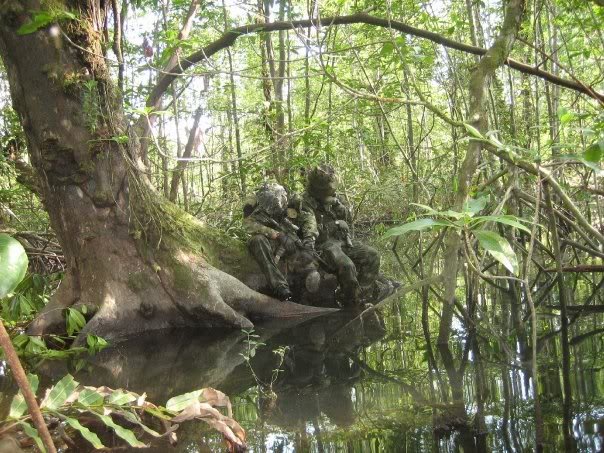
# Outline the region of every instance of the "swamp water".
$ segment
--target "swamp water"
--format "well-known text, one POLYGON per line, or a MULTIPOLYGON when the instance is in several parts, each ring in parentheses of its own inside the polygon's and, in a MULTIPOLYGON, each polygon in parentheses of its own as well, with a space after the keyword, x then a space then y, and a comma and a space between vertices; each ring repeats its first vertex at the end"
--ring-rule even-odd
MULTIPOLYGON (((250 452, 316 452, 533 451, 534 427, 531 381, 518 358, 505 360, 495 341, 479 333, 474 344, 458 330, 447 348, 427 348, 421 325, 421 304, 410 295, 390 302, 383 317, 371 312, 358 319, 344 313, 301 322, 292 321, 258 327, 252 339, 242 332, 201 334, 189 331, 146 335, 105 350, 92 359, 87 370, 75 374, 81 384, 127 389, 140 393, 146 392, 149 400, 163 405, 170 397, 203 387, 213 387, 227 393, 233 402, 234 417, 246 430, 250 452), (429 366, 435 358, 437 369, 429 366)), ((572 432, 578 451, 601 451, 604 444, 604 417, 602 336, 591 336, 572 347, 572 373, 573 393, 572 432)), ((562 382, 559 346, 554 338, 538 353, 546 451, 565 451, 562 430, 562 382)), ((177 431, 179 442, 175 448, 161 440, 154 443, 149 451, 205 452, 226 451, 220 436, 209 431, 203 421, 185 422, 177 431)), ((39 372, 49 384, 69 371, 55 363, 43 365, 39 372)), ((590 329, 597 328, 594 317, 582 320, 590 329)))

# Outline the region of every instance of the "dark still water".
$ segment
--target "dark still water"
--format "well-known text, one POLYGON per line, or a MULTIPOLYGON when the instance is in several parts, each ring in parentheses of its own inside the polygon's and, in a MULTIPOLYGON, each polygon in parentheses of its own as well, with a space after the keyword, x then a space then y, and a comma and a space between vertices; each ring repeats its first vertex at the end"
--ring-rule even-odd
MULTIPOLYGON (((389 303, 383 316, 372 312, 354 320, 350 314, 338 314, 302 322, 290 321, 257 328, 254 339, 240 332, 226 334, 182 332, 141 337, 106 350, 93 359, 88 372, 75 376, 81 384, 121 387, 140 393, 146 392, 149 400, 163 405, 170 397, 204 387, 218 388, 231 397, 235 419, 244 427, 251 452, 412 452, 533 451, 535 431, 532 382, 522 345, 508 334, 506 343, 517 347, 502 348, 493 336, 502 334, 491 326, 478 328, 472 338, 457 330, 451 343, 438 349, 433 339, 429 348, 422 330, 421 304, 410 296, 389 303), (248 363, 243 356, 253 354, 248 363)), ((559 339, 555 335, 540 344, 538 370, 546 451, 567 451, 569 442, 579 451, 601 451, 604 444, 603 348, 601 335, 576 338, 571 348, 572 359, 571 376, 573 401, 570 424, 572 439, 563 440, 562 376, 559 339)), ((160 440, 150 451, 206 452, 226 450, 219 436, 210 432, 202 422, 187 422, 178 429, 179 443, 175 448, 160 440)), ((596 314, 572 325, 572 335, 599 328, 596 314)), ((542 319, 542 328, 556 330, 556 317, 542 319)), ((51 372, 61 378, 65 369, 51 372)), ((437 332, 437 324, 430 324, 430 332, 437 332)))

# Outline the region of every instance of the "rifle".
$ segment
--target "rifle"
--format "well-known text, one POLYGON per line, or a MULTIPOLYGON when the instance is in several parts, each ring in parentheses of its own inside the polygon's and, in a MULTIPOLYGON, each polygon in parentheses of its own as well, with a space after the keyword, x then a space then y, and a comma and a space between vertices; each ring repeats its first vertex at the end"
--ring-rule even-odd
MULTIPOLYGON (((293 240, 297 248, 310 254, 325 270, 329 271, 330 267, 320 256, 317 251, 304 245, 297 235, 299 227, 292 223, 287 217, 280 223, 268 215, 268 213, 262 211, 256 210, 255 213, 259 218, 258 220, 265 225, 284 234, 293 240)), ((285 244, 280 244, 275 252, 274 260, 277 265, 285 252, 285 244)))

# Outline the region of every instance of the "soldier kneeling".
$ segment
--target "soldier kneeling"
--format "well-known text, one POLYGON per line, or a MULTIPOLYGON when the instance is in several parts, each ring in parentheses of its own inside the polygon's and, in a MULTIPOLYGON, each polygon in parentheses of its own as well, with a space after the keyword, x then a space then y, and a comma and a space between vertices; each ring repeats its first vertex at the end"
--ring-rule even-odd
POLYGON ((251 236, 248 241, 248 249, 258 264, 268 283, 269 288, 273 296, 281 300, 291 300, 293 295, 287 278, 282 270, 283 262, 290 262, 296 271, 296 275, 289 278, 299 284, 300 278, 307 291, 313 292, 318 288, 320 277, 317 272, 317 267, 311 254, 305 252, 305 246, 298 236, 299 224, 308 221, 314 222, 314 218, 304 218, 296 208, 299 203, 292 197, 289 201, 286 190, 278 184, 273 183, 265 184, 251 197, 244 203, 244 224, 246 229, 251 236))

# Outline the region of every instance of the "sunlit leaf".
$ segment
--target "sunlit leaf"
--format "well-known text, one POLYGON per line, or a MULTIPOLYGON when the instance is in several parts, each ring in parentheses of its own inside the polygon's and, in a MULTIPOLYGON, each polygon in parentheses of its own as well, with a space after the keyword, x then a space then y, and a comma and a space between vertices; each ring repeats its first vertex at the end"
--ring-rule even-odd
POLYGON ((411 205, 417 206, 433 214, 438 214, 439 212, 431 207, 429 206, 417 203, 411 203, 411 205))
POLYGON ((387 238, 401 235, 410 231, 421 231, 432 228, 436 226, 450 226, 449 222, 437 220, 430 218, 422 218, 403 225, 389 229, 384 235, 384 238, 387 238))
POLYGON ((132 431, 121 426, 116 424, 109 416, 96 413, 94 414, 107 426, 114 430, 117 435, 124 440, 131 446, 137 448, 143 448, 147 447, 147 445, 138 440, 132 431))
POLYGON ((464 204, 463 210, 468 213, 475 214, 479 212, 484 209, 488 201, 488 197, 484 196, 476 199, 470 197, 464 204))
POLYGON ((478 224, 486 222, 491 221, 515 227, 526 232, 530 234, 531 230, 520 222, 520 221, 517 217, 508 215, 504 215, 502 216, 479 216, 474 219, 475 224, 478 224))
POLYGON ((17 34, 22 35, 30 34, 55 22, 63 20, 73 20, 77 18, 74 14, 67 11, 39 11, 34 13, 31 21, 23 25, 17 30, 17 34))
POLYGON ((24 249, 20 242, 6 234, 0 234, 0 300, 14 290, 24 277, 28 266, 28 259, 24 249))
POLYGON ((179 412, 188 406, 194 403, 199 401, 199 397, 203 391, 201 390, 191 392, 187 393, 170 398, 167 402, 165 407, 169 410, 175 412, 179 412))
MULTIPOLYGON (((16 396, 12 400, 9 412, 9 418, 20 418, 24 414, 27 409, 27 405, 21 391, 19 391, 16 396)), ((33 374, 28 374, 27 377, 31 388, 33 393, 35 394, 38 388, 39 382, 38 376, 33 374)))
POLYGON ((470 124, 464 123, 464 126, 467 132, 473 137, 479 139, 484 139, 484 137, 480 132, 480 131, 471 125, 470 124))
POLYGON ((70 426, 75 429, 96 449, 106 448, 102 443, 97 435, 86 427, 80 424, 78 420, 68 417, 64 417, 65 421, 70 426))
POLYGON ((87 388, 85 388, 80 391, 77 401, 83 405, 88 406, 99 406, 103 403, 104 397, 95 390, 87 388))
POLYGON ((133 394, 128 392, 124 392, 121 390, 116 390, 109 396, 107 400, 107 404, 112 404, 121 406, 136 400, 137 396, 133 394))
POLYGON ((68 308, 66 314, 66 324, 67 332, 70 336, 78 332, 85 326, 86 322, 85 318, 79 310, 75 308, 68 308))
POLYGON ((63 404, 78 386, 78 382, 74 380, 73 376, 68 374, 49 390, 41 404, 41 408, 47 408, 50 410, 55 410, 62 406, 63 404))
POLYGON ((466 216, 466 214, 451 210, 445 210, 447 211, 443 211, 441 214, 448 217, 451 217, 458 220, 466 216))
POLYGON ((26 435, 33 439, 37 446, 40 451, 45 453, 46 450, 37 430, 37 429, 32 426, 27 422, 24 421, 19 423, 26 435))
POLYGON ((513 274, 517 276, 519 267, 516 255, 508 241, 493 231, 479 230, 474 230, 473 232, 482 247, 513 274))

